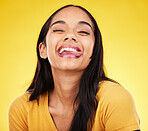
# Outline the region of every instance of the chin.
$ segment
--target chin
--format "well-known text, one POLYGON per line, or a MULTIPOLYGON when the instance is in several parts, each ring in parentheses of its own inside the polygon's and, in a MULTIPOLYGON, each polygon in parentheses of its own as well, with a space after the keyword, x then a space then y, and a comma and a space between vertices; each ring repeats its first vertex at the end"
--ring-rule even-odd
POLYGON ((59 69, 65 71, 73 71, 82 70, 83 69, 81 65, 82 64, 77 64, 73 62, 62 62, 64 63, 60 63, 58 66, 59 69))

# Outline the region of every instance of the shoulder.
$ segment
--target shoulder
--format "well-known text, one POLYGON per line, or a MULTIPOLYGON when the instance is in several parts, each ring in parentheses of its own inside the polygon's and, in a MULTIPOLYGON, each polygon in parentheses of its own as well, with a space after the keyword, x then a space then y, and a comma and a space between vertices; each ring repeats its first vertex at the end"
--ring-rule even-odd
POLYGON ((26 106, 26 105, 29 101, 29 98, 30 94, 28 93, 26 93, 18 97, 14 100, 13 101, 10 106, 10 109, 15 107, 26 106))
POLYGON ((106 130, 113 129, 111 130, 115 129, 116 130, 121 128, 126 129, 138 129, 139 127, 139 119, 138 115, 136 111, 135 103, 131 94, 123 87, 120 84, 109 81, 101 81, 99 84, 99 90, 97 94, 98 106, 97 111, 98 111, 100 116, 99 117, 103 118, 101 122, 103 126, 104 124, 106 130))
POLYGON ((129 100, 133 100, 133 99, 130 93, 123 87, 119 84, 114 82, 108 81, 101 81, 99 84, 99 90, 97 94, 98 99, 101 100, 99 99, 104 99, 108 100, 108 102, 112 100, 112 102, 114 101, 119 102, 117 101, 127 100, 125 99, 129 100))
POLYGON ((100 103, 102 103, 101 106, 103 108, 108 108, 110 107, 112 109, 119 108, 119 109, 123 108, 127 108, 127 106, 133 108, 131 109, 135 109, 135 104, 134 100, 132 96, 125 88, 120 85, 120 84, 109 81, 103 81, 99 83, 99 90, 97 94, 97 98, 100 103))
POLYGON ((27 130, 27 117, 28 109, 30 108, 29 103, 29 98, 30 94, 27 93, 23 94, 23 95, 16 98, 11 104, 9 108, 8 116, 9 120, 8 118, 9 122, 9 129, 12 130, 27 130))
POLYGON ((17 115, 20 113, 21 115, 26 114, 29 107, 28 105, 29 103, 29 98, 30 94, 28 93, 26 93, 18 97, 14 100, 13 101, 10 106, 9 108, 9 112, 7 113, 9 113, 9 117, 17 115))

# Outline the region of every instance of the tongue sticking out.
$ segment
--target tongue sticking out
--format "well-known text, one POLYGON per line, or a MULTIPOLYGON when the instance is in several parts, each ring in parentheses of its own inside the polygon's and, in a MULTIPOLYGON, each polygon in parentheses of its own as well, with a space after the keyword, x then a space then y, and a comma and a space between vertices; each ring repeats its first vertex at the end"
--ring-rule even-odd
POLYGON ((74 55, 78 57, 82 55, 84 53, 82 52, 75 52, 65 51, 61 54, 66 55, 74 55))
POLYGON ((63 52, 60 54, 58 54, 62 57, 75 58, 76 58, 80 57, 83 53, 84 52, 77 52, 69 51, 65 51, 63 52))
POLYGON ((58 49, 58 54, 60 57, 69 58, 79 58, 82 54, 83 56, 83 52, 75 45, 66 44, 62 46, 58 49))

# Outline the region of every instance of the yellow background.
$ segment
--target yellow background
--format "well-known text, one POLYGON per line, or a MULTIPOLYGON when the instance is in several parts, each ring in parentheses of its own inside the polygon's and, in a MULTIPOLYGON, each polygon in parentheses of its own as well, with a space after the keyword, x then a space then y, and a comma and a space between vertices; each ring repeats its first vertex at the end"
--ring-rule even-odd
POLYGON ((148 0, 74 0, 76 1, 68 0, 4 0, 0 0, 0 130, 4 131, 8 130, 8 120, 7 115, 10 104, 15 98, 24 93, 33 77, 36 65, 36 42, 41 28, 45 21, 55 10, 64 5, 73 3, 78 4, 83 6, 90 11, 97 21, 103 36, 104 52, 105 64, 108 76, 114 79, 124 86, 133 96, 136 104, 137 110, 141 120, 141 129, 144 131, 148 131, 147 119, 148 117, 148 77, 147 79, 148 71, 148 4, 148 0))

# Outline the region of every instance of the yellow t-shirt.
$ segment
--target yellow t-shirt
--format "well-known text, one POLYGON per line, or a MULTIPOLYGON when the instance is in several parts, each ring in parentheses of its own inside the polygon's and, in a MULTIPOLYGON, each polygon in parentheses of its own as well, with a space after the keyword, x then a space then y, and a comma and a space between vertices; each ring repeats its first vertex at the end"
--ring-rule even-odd
MULTIPOLYGON (((100 88, 96 96, 99 101, 97 109, 95 115, 95 119, 93 125, 92 131, 130 131, 140 129, 139 127, 140 121, 136 111, 135 105, 132 97, 127 90, 126 90, 121 86, 118 84, 112 82, 106 81, 102 81, 99 85, 100 88)), ((33 131, 57 131, 56 127, 50 114, 48 107, 48 93, 41 95, 39 101, 39 106, 36 100, 30 101, 29 100, 30 93, 25 93, 25 94, 19 97, 15 100, 13 102, 10 107, 9 112, 9 127, 10 131, 28 131, 26 130, 33 131)))

